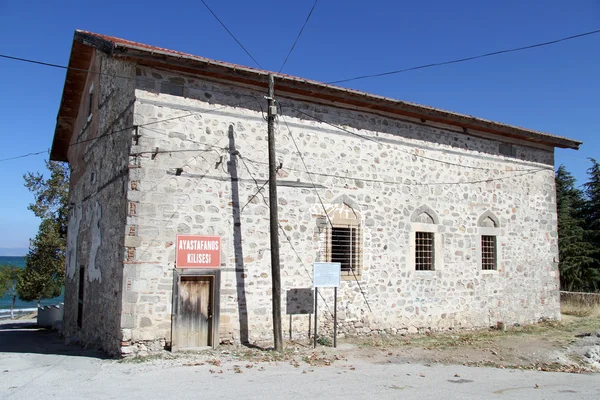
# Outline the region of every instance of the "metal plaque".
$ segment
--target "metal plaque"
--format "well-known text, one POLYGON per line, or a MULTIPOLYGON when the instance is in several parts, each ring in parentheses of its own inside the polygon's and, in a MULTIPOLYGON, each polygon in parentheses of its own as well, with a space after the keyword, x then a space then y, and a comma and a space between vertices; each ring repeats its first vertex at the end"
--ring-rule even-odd
POLYGON ((334 263, 316 262, 318 263, 314 263, 313 278, 313 287, 339 287, 341 280, 341 263, 338 262, 334 263))

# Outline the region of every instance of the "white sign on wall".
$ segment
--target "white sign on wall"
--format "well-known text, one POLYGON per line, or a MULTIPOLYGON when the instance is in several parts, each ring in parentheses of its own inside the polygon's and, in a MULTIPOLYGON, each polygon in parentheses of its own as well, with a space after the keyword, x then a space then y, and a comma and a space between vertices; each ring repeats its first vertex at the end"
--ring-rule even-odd
POLYGON ((339 287, 341 280, 341 263, 337 262, 338 263, 314 262, 313 277, 313 287, 339 287))

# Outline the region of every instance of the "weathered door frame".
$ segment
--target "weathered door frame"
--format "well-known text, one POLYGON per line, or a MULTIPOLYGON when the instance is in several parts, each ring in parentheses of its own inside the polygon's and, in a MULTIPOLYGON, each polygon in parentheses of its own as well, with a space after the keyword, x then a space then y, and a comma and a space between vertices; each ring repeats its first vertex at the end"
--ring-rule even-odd
POLYGON ((214 350, 219 342, 220 297, 220 279, 221 271, 218 269, 191 269, 187 268, 185 269, 174 269, 173 278, 172 320, 171 329, 171 351, 176 351, 180 350, 179 345, 173 342, 174 335, 173 334, 176 328, 177 319, 179 315, 180 302, 179 289, 182 277, 208 277, 212 278, 212 320, 211 327, 212 341, 211 345, 214 350))

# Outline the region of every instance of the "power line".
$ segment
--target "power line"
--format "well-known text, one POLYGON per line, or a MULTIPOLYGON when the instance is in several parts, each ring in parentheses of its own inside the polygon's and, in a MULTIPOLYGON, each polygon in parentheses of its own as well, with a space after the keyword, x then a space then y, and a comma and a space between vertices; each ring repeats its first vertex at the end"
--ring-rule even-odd
POLYGON ((196 115, 200 113, 207 114, 213 113, 229 107, 237 107, 241 105, 246 104, 254 100, 250 100, 242 102, 229 106, 229 105, 217 108, 217 109, 190 113, 175 117, 172 117, 160 120, 148 122, 148 123, 137 125, 132 125, 118 130, 105 133, 99 136, 75 142, 69 145, 69 147, 79 144, 84 143, 95 140, 118 133, 136 128, 144 127, 155 124, 188 117, 196 115))
POLYGON ((24 158, 41 154, 50 152, 49 151, 48 149, 46 150, 45 150, 37 152, 29 153, 17 156, 8 158, 0 159, 0 162, 13 160, 17 159, 24 158))
MULTIPOLYGON (((319 118, 312 115, 304 112, 292 106, 290 106, 291 109, 315 120, 326 124, 335 128, 341 130, 354 136, 356 136, 362 139, 373 142, 379 144, 384 145, 385 143, 375 139, 350 131, 339 126, 319 118)), ((286 104, 279 103, 283 106, 286 104)))
MULTIPOLYGON (((268 178, 259 188, 258 182, 251 172, 243 157, 238 152, 235 156, 239 157, 244 165, 255 184, 257 188, 257 190, 248 200, 240 210, 240 214, 244 209, 260 194, 266 206, 269 207, 263 194, 262 195, 262 191, 266 186, 269 182, 268 178)), ((276 173, 279 169, 277 166, 276 173)))
POLYGON ((202 149, 161 149, 157 148, 156 150, 152 151, 144 151, 131 153, 130 156, 137 156, 147 154, 157 155, 160 154, 183 153, 186 152, 211 152, 213 151, 219 153, 214 148, 202 149))
MULTIPOLYGON (((216 109, 190 113, 179 116, 167 118, 138 125, 133 125, 114 131, 108 132, 96 137, 82 140, 70 144, 69 147, 99 139, 136 128, 146 128, 151 125, 189 117, 200 114, 210 114, 231 106, 224 106, 216 109)), ((453 163, 415 154, 407 151, 396 149, 409 155, 463 168, 469 168, 488 171, 496 170, 498 168, 491 168, 477 167, 453 163)), ((359 178, 340 175, 329 174, 314 172, 309 172, 312 174, 337 178, 358 180, 366 182, 372 182, 390 184, 399 184, 399 182, 364 178, 359 178)), ((383 143, 365 136, 347 130, 341 127, 318 118, 304 112, 293 107, 289 107, 294 110, 309 117, 366 140, 369 140, 379 144, 383 143)), ((490 179, 480 181, 464 182, 453 182, 423 183, 417 182, 413 184, 426 186, 431 185, 454 184, 462 184, 486 182, 491 180, 490 179)), ((169 150, 149 151, 142 153, 166 153, 196 151, 206 151, 202 149, 169 150)), ((6 161, 42 154, 49 150, 39 151, 5 159, 0 159, 0 161, 6 161)), ((259 101, 252 95, 252 99, 232 105, 231 107, 237 107, 253 101, 259 101)), ((537 172, 544 169, 527 169, 525 170, 513 170, 509 172, 537 172)), ((263 163, 259 161, 248 159, 250 161, 256 163, 263 163)), ((299 172, 303 171, 291 168, 286 168, 299 172)), ((162 134, 161 132, 154 130, 152 131, 162 134)), ((497 178, 492 180, 499 180, 497 178)))
MULTIPOLYGON (((302 111, 292 106, 288 106, 293 110, 310 118, 328 125, 337 129, 358 137, 364 140, 370 141, 378 144, 385 145, 382 141, 374 139, 370 137, 356 133, 332 123, 302 111)), ((419 158, 448 165, 457 166, 464 168, 474 169, 479 170, 490 171, 498 168, 489 168, 465 165, 446 161, 413 153, 408 151, 397 148, 393 150, 400 152, 419 158)), ((510 172, 531 171, 535 169, 527 169, 525 170, 514 170, 510 172)))
MULTIPOLYGON (((240 213, 241 214, 246 206, 260 193, 264 203, 267 207, 269 206, 264 195, 262 193, 263 188, 270 182, 267 179, 262 186, 259 187, 257 179, 255 178, 250 169, 246 163, 244 158, 238 153, 235 155, 240 158, 252 180, 254 181, 257 190, 251 197, 245 205, 241 208, 240 213)), ((304 262, 294 247, 290 237, 287 234, 279 221, 278 220, 278 225, 281 232, 286 238, 290 246, 303 267, 309 278, 312 278, 304 262)), ((325 299, 321 293, 319 294, 327 308, 333 318, 333 315, 328 304, 325 299)))
MULTIPOLYGON (((144 198, 145 196, 149 194, 161 184, 171 176, 168 175, 143 194, 141 195, 140 200, 144 198)), ((199 155, 193 156, 185 160, 185 163, 179 168, 183 169, 183 167, 189 166, 189 163, 193 160, 197 159, 199 157, 203 158, 206 162, 208 160, 200 154, 199 155)), ((213 163, 210 163, 209 166, 201 176, 199 180, 204 179, 212 167, 213 163)), ((208 146, 212 147, 216 147, 226 136, 224 135, 213 144, 208 146)), ((223 154, 217 154, 220 160, 223 154)))
MULTIPOLYGON (((600 33, 600 29, 550 41, 516 48, 508 49, 442 62, 426 64, 408 68, 380 73, 359 76, 350 78, 327 82, 327 84, 335 84, 376 77, 391 75, 416 70, 463 62, 492 56, 502 54, 546 46, 595 34, 600 33)), ((34 64, 62 69, 85 72, 101 75, 110 76, 127 79, 148 80, 156 80, 152 78, 120 76, 121 75, 90 71, 86 69, 72 67, 25 58, 17 57, 4 54, 0 54, 0 58, 2 58, 34 64)), ((234 39, 261 69, 264 69, 235 37, 203 0, 200 0, 234 39)), ((303 26, 279 72, 283 69, 300 36, 318 1, 316 0, 303 26)), ((173 86, 189 87, 190 86, 170 83, 173 86)))
POLYGON ((283 63, 278 72, 281 73, 287 62, 297 43, 314 10, 319 0, 315 0, 311 9, 295 40, 288 53, 283 63))
MULTIPOLYGON (((39 61, 4 55, 0 54, 0 58, 4 58, 63 69, 69 69, 94 73, 96 74, 132 80, 136 79, 157 81, 153 78, 120 76, 120 75, 96 72, 49 63, 39 61)), ((385 144, 380 141, 374 139, 348 130, 290 106, 294 110, 313 119, 326 124, 360 138, 380 144, 385 144)), ((477 167, 453 163, 423 156, 409 152, 403 151, 407 154, 417 157, 430 160, 436 162, 468 168, 486 170, 494 170, 490 168, 477 167)), ((131 126, 119 130, 106 133, 97 137, 79 141, 71 144, 69 146, 75 145, 91 141, 120 132, 135 128, 135 126, 131 126)), ((176 119, 184 118, 189 116, 196 115, 196 113, 191 113, 181 116, 155 121, 137 126, 142 127, 149 125, 176 119)), ((6 161, 14 159, 26 157, 43 153, 44 151, 31 153, 6 159, 1 159, 0 161, 6 161)), ((262 107, 255 95, 240 95, 243 97, 249 97, 256 101, 262 111, 262 107)), ((212 89, 209 91, 227 93, 229 92, 220 91, 216 89, 212 89)), ((236 104, 234 107, 248 103, 249 101, 236 104)), ((222 108, 215 110, 211 110, 203 111, 208 113, 216 111, 222 108)), ((186 85, 177 85, 179 86, 186 87, 186 85)), ((529 171, 527 170, 519 170, 522 171, 529 171)))
MULTIPOLYGON (((142 82, 144 81, 153 83, 161 80, 153 77, 134 76, 134 77, 98 71, 92 71, 87 69, 72 67, 26 58, 17 57, 4 54, 0 54, 0 58, 2 58, 16 61, 66 70, 79 72, 83 72, 100 76, 112 77, 117 78, 142 82)), ((169 82, 164 83, 168 83, 169 87, 178 87, 199 90, 205 90, 186 84, 180 84, 169 82)), ((232 90, 220 90, 213 88, 204 91, 208 92, 214 92, 226 94, 231 94, 232 90)), ((252 97, 258 101, 257 96, 250 94, 235 93, 236 96, 245 97, 252 97)), ((158 68, 156 69, 160 70, 162 69, 158 68)))
POLYGON ((70 68, 66 66, 62 65, 44 62, 35 60, 17 57, 7 55, 3 54, 0 54, 0 58, 2 58, 14 60, 29 63, 46 66, 62 69, 70 69, 82 71, 86 71, 87 73, 87 70, 75 68, 70 68))
MULTIPOLYGON (((426 186, 449 185, 458 185, 484 183, 498 181, 514 177, 518 177, 522 176, 550 170, 549 168, 543 168, 527 170, 506 171, 509 172, 514 172, 527 171, 521 174, 512 174, 497 178, 489 178, 471 181, 441 182, 412 182, 408 183, 389 180, 374 179, 332 174, 322 173, 311 171, 305 171, 297 168, 285 167, 285 170, 293 171, 312 175, 337 178, 342 179, 358 181, 368 183, 378 183, 403 186, 426 186)), ((266 165, 268 164, 265 162, 255 160, 245 157, 246 160, 252 163, 266 165)))
MULTIPOLYGON (((371 183, 378 183, 401 186, 426 186, 449 185, 460 185, 486 183, 504 180, 550 170, 549 168, 542 168, 526 170, 520 170, 504 171, 511 174, 495 178, 487 178, 470 181, 440 182, 402 182, 391 180, 366 178, 317 172, 306 169, 301 169, 289 167, 284 167, 285 170, 304 173, 311 175, 327 177, 371 183), (512 174, 512 172, 524 172, 520 174, 512 174)), ((219 154, 216 149, 224 150, 216 145, 202 144, 209 148, 203 149, 170 149, 143 151, 130 154, 131 156, 135 156, 145 154, 168 154, 173 153, 196 152, 204 153, 212 151, 219 154)), ((249 169, 245 161, 255 164, 268 165, 267 162, 255 160, 244 156, 238 152, 237 156, 241 159, 246 169, 249 169)), ((257 180, 255 183, 258 188, 257 192, 249 199, 241 209, 242 212, 253 199, 261 193, 268 183, 268 179, 259 188, 257 180)), ((298 152, 301 158, 303 156, 298 152)), ((158 133, 162 132, 154 131, 158 133)))
POLYGON ((487 57, 535 48, 546 46, 595 34, 600 33, 600 29, 592 31, 541 43, 514 48, 491 52, 489 53, 441 62, 428 64, 402 69, 380 73, 365 75, 328 82, 328 84, 335 84, 370 78, 390 75, 402 73, 415 70, 423 69, 445 65, 464 62, 487 57))
MULTIPOLYGON (((69 147, 96 140, 119 133, 133 129, 137 127, 146 127, 155 124, 188 117, 199 114, 195 112, 183 115, 150 122, 138 125, 132 125, 115 131, 111 131, 92 138, 82 140, 69 144, 69 147)), ((45 150, 37 152, 30 153, 4 159, 0 159, 0 162, 23 158, 49 152, 49 150, 45 150)), ((253 99, 230 106, 225 106, 212 110, 201 111, 200 114, 208 114, 216 112, 229 107, 237 107, 253 101, 253 99)), ((158 153, 166 153, 190 151, 205 151, 202 149, 198 149, 196 150, 159 150, 158 153)), ((199 143, 197 144, 202 144, 208 147, 215 147, 207 144, 199 143)), ((139 154, 146 153, 155 153, 155 151, 151 151, 147 152, 142 152, 139 154)), ((154 132, 161 133, 154 130, 154 132)))
POLYGON ((261 65, 250 53, 235 36, 227 27, 221 20, 213 11, 207 4, 204 0, 200 0, 208 10, 217 20, 229 34, 245 52, 256 64, 260 69, 264 69, 261 65))
MULTIPOLYGON (((287 123, 286 119, 282 116, 287 128, 293 143, 299 155, 303 165, 309 176, 310 181, 314 191, 322 207, 325 216, 332 229, 335 228, 329 216, 319 193, 310 174, 306 164, 293 135, 287 123)), ((372 310, 360 283, 354 271, 354 268, 351 264, 349 269, 350 269, 361 293, 366 304, 370 312, 372 313, 372 310)), ((336 242, 337 240, 339 245, 339 240, 336 236, 336 242)))
MULTIPOLYGON (((278 223, 280 230, 283 234, 286 239, 292 250, 295 254, 298 260, 304 268, 305 271, 310 279, 312 279, 312 277, 306 266, 304 262, 295 248, 292 243, 291 239, 279 222, 278 223)), ((318 292, 318 293, 332 318, 335 318, 325 298, 321 292, 318 292)))
MULTIPOLYGON (((206 110, 198 112, 194 112, 174 117, 166 118, 161 120, 153 121, 144 124, 128 126, 124 128, 107 132, 96 137, 85 139, 69 144, 69 147, 101 139, 105 137, 126 131, 136 128, 145 128, 150 125, 161 123, 184 118, 200 114, 208 114, 216 112, 229 107, 236 107, 255 101, 260 105, 256 96, 249 95, 243 97, 251 97, 250 100, 242 102, 229 106, 225 106, 212 110, 206 110)), ((0 159, 0 162, 7 161, 38 155, 44 153, 49 153, 50 149, 32 153, 30 153, 4 159, 0 159)), ((190 151, 203 151, 199 149, 197 150, 160 150, 156 153, 168 153, 190 151)), ((28 62, 32 61, 33 63, 57 67, 61 67, 61 66, 33 61, 31 60, 19 59, 19 60, 28 62)), ((148 152, 143 152, 138 154, 147 153, 155 153, 155 151, 148 152)), ((162 133, 155 130, 153 130, 153 132, 162 133)), ((4 57, 12 59, 15 57, 4 57)), ((203 145, 210 146, 205 144, 203 145)))

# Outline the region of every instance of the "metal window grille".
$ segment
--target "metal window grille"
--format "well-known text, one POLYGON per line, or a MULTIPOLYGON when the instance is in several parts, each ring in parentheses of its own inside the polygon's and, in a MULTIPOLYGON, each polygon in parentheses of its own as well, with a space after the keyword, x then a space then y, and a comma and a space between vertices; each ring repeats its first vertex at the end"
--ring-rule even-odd
POLYGON ((326 260, 329 262, 340 262, 342 274, 349 275, 360 275, 360 269, 361 252, 360 243, 360 227, 347 225, 345 226, 335 226, 327 229, 326 236, 326 260))
POLYGON ((496 255, 496 236, 492 236, 482 235, 481 242, 482 266, 482 270, 497 270, 496 255))
POLYGON ((430 232, 416 232, 415 241, 415 270, 434 270, 434 233, 430 232))

